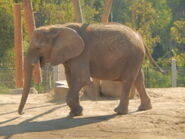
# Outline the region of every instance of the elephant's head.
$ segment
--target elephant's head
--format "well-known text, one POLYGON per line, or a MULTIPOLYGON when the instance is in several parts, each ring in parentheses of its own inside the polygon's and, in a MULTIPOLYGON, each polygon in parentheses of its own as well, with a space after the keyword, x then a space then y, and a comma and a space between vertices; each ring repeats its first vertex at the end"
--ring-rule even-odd
POLYGON ((33 67, 36 63, 40 62, 41 65, 44 65, 46 63, 50 63, 53 65, 61 64, 81 54, 85 46, 83 41, 79 34, 74 30, 66 27, 64 27, 61 25, 52 25, 54 26, 49 26, 41 27, 37 29, 34 31, 31 43, 24 61, 24 66, 25 76, 23 92, 20 104, 18 109, 18 113, 21 114, 27 99, 29 93, 31 82, 32 71, 33 67))

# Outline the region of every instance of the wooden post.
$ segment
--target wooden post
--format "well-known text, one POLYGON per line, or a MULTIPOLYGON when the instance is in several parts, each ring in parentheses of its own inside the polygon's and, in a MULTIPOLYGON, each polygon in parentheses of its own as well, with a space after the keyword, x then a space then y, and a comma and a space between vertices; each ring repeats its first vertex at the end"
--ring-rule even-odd
MULTIPOLYGON (((99 97, 100 95, 100 80, 96 79, 93 78, 93 82, 91 86, 89 87, 87 93, 89 94, 87 95, 92 97, 93 94, 95 98, 96 97, 99 97)), ((108 23, 108 19, 112 5, 112 0, 105 0, 105 2, 103 14, 101 20, 102 23, 108 23)))
POLYGON ((104 8, 103 13, 101 18, 101 22, 103 23, 107 23, 110 21, 108 21, 111 9, 113 0, 105 0, 104 8))
MULTIPOLYGON (((94 98, 98 97, 100 93, 100 85, 99 87, 100 83, 99 84, 100 80, 95 80, 94 78, 92 84, 88 85, 90 86, 84 88, 84 91, 89 97, 94 98)), ((80 1, 78 0, 73 0, 74 10, 75 14, 76 22, 81 23, 83 23, 82 10, 81 11, 80 1)))
MULTIPOLYGON (((100 80, 96 79, 93 79, 93 83, 92 84, 88 89, 87 94, 88 92, 88 95, 92 97, 92 93, 95 97, 98 97, 100 94, 100 80)), ((112 5, 112 0, 105 0, 105 2, 103 14, 101 20, 102 23, 108 23, 108 20, 110 12, 112 5)))
MULTIPOLYGON (((26 24, 29 38, 29 40, 30 42, 32 38, 32 34, 35 29, 36 28, 35 23, 34 17, 32 9, 32 4, 31 0, 23 0, 23 5, 25 13, 26 20, 26 24)), ((41 78, 41 74, 40 63, 38 63, 34 66, 33 73, 33 79, 35 83, 40 83, 42 79, 41 78)))
MULTIPOLYGON (((112 6, 112 4, 113 0, 105 0, 104 8, 103 13, 101 18, 101 22, 104 23, 108 23, 109 21, 109 17, 112 6)), ((135 86, 132 86, 130 93, 130 94, 129 98, 132 99, 135 97, 135 91, 136 93, 135 86)))
POLYGON ((76 20, 76 22, 81 23, 83 22, 82 11, 81 10, 80 1, 78 0, 73 0, 74 9, 76 20))
POLYGON ((172 87, 177 87, 177 73, 176 64, 176 60, 174 59, 172 59, 171 69, 172 73, 172 87))
POLYGON ((22 31, 21 14, 21 4, 14 4, 14 10, 13 8, 14 14, 14 39, 15 49, 16 65, 16 87, 18 88, 22 88, 23 86, 23 63, 22 42, 22 31))
MULTIPOLYGON (((81 9, 80 2, 79 0, 73 0, 74 11, 76 20, 76 22, 81 23, 83 22, 82 13, 81 9)), ((59 67, 60 67, 62 66, 58 65, 54 67, 54 73, 53 71, 54 78, 54 82, 58 80, 59 80, 59 76, 58 78, 59 74, 59 67)))

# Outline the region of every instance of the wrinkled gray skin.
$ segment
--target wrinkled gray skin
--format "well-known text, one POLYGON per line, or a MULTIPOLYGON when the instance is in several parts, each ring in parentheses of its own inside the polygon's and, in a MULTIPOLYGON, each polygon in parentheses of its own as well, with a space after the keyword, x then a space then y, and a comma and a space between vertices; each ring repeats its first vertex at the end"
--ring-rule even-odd
POLYGON ((123 25, 117 24, 109 24, 105 25, 101 24, 85 24, 69 23, 69 24, 45 26, 39 28, 34 31, 31 45, 25 58, 25 81, 23 93, 18 112, 21 114, 29 92, 32 73, 33 65, 39 62, 42 66, 46 63, 50 63, 53 65, 64 64, 66 76, 69 87, 69 91, 66 100, 67 104, 70 108, 70 116, 77 116, 82 114, 82 108, 79 101, 79 90, 90 83, 90 77, 97 79, 103 80, 122 81, 123 88, 119 104, 114 111, 118 114, 128 114, 129 97, 129 93, 132 85, 135 85, 140 96, 141 102, 138 110, 146 110, 152 108, 150 99, 145 89, 141 68, 145 54, 147 51, 142 39, 135 31, 123 25))

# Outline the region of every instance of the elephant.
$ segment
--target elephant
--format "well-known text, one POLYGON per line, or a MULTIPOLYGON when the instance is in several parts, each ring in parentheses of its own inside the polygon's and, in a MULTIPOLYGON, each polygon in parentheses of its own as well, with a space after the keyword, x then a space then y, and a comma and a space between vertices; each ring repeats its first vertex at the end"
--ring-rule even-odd
POLYGON ((82 115, 83 108, 80 104, 79 95, 79 90, 90 83, 90 78, 101 80, 122 81, 122 92, 118 106, 113 110, 118 114, 128 114, 129 97, 129 93, 132 85, 135 85, 140 96, 141 103, 138 109, 141 110, 147 110, 152 108, 151 100, 145 89, 143 75, 141 68, 145 55, 145 53, 156 67, 160 68, 152 58, 141 36, 134 30, 124 25, 116 24, 93 24, 71 23, 66 23, 64 24, 50 25, 37 28, 33 33, 31 42, 24 60, 24 65, 25 77, 22 97, 19 105, 18 112, 19 114, 23 114, 23 109, 28 96, 31 82, 33 66, 38 63, 42 66, 48 63, 55 65, 62 64, 64 65, 66 78, 69 88, 66 98, 66 102, 70 109, 69 117, 82 115))

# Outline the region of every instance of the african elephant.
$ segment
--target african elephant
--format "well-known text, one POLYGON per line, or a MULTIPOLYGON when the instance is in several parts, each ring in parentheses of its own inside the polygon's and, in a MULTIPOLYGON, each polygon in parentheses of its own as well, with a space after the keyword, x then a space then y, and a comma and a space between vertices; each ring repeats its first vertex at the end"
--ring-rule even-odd
POLYGON ((39 28, 34 31, 31 43, 24 60, 25 62, 24 66, 25 70, 25 81, 21 101, 18 109, 18 113, 21 114, 27 99, 30 87, 33 65, 40 62, 41 66, 47 63, 53 65, 62 64, 64 65, 67 82, 69 86, 69 90, 65 100, 70 109, 70 116, 77 116, 82 114, 82 108, 79 101, 79 90, 90 83, 90 77, 97 79, 105 80, 122 81, 122 86, 123 88, 119 104, 114 110, 118 114, 128 114, 129 94, 129 90, 134 83, 140 95, 141 103, 138 110, 147 110, 152 108, 151 102, 144 85, 143 80, 143 76, 141 68, 145 54, 146 53, 152 61, 153 60, 144 44, 143 40, 140 35, 130 28, 126 26, 118 24, 90 24, 68 23, 69 24, 44 26, 39 28))

